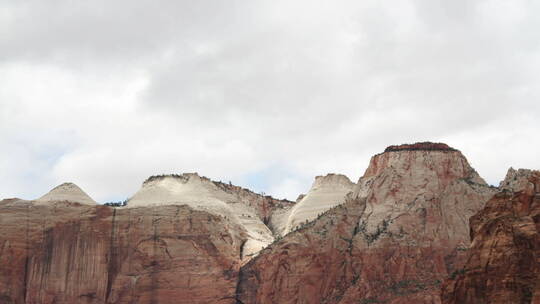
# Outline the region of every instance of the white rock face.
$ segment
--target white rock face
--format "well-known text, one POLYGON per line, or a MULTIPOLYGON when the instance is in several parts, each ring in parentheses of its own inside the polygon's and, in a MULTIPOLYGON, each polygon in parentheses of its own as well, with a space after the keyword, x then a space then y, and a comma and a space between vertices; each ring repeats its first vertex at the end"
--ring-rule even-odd
POLYGON ((205 211, 225 217, 245 228, 247 235, 247 240, 243 247, 242 256, 249 257, 255 254, 274 240, 273 234, 257 215, 256 211, 250 206, 237 194, 222 187, 208 179, 195 173, 189 173, 181 175, 171 175, 159 177, 153 177, 143 183, 142 187, 133 197, 129 199, 127 207, 131 208, 155 206, 170 205, 187 205, 195 209, 205 211))
POLYGON ((66 201, 79 203, 83 204, 94 205, 98 204, 80 188, 76 185, 72 183, 64 183, 54 188, 49 192, 38 199, 34 202, 41 203, 48 203, 58 201, 66 201))
MULTIPOLYGON (((380 235, 382 231, 397 236, 401 235, 416 236, 422 235, 427 245, 434 240, 442 239, 461 240, 466 243, 469 237, 469 218, 481 209, 485 203, 496 191, 488 186, 459 151, 435 150, 388 151, 373 157, 368 168, 356 187, 353 197, 366 200, 366 208, 359 224, 360 230, 366 235, 380 235)), ((370 246, 377 246, 383 243, 374 243, 370 246)), ((420 237, 412 238, 416 243, 420 237)))
POLYGON ((534 170, 524 169, 520 169, 516 170, 511 167, 507 172, 506 176, 504 180, 500 182, 499 188, 502 190, 517 192, 523 191, 529 193, 534 193, 535 191, 534 184, 529 181, 529 177, 533 174, 534 170))
POLYGON ((355 184, 348 179, 345 175, 337 174, 329 174, 325 176, 317 176, 309 192, 299 200, 297 204, 289 211, 282 234, 286 234, 298 226, 302 224, 316 219, 318 215, 340 204, 344 203, 346 195, 354 190, 355 184))

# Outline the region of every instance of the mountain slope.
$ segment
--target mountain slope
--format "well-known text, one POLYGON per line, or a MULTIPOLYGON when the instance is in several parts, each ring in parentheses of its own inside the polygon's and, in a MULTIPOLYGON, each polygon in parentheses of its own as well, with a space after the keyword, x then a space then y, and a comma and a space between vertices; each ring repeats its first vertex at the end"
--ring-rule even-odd
POLYGON ((464 252, 468 245, 468 217, 478 211, 494 192, 478 175, 459 151, 442 144, 421 143, 413 146, 391 147, 385 152, 373 157, 368 168, 345 204, 333 208, 314 222, 295 232, 289 234, 242 267, 238 294, 239 303, 439 303, 439 286, 443 279, 463 262, 464 252))

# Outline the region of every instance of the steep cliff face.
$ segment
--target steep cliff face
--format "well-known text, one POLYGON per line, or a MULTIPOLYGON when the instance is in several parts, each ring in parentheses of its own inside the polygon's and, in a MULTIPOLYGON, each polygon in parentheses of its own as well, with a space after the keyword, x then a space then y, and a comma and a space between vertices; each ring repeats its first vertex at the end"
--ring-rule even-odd
POLYGON ((114 208, 93 204, 80 188, 73 184, 63 184, 36 201, 13 199, 0 201, 0 303, 179 303, 236 303, 236 290, 240 265, 255 225, 272 215, 274 210, 287 209, 290 202, 265 197, 235 186, 212 182, 207 179, 189 174, 179 181, 174 177, 151 178, 152 186, 147 183, 134 197, 129 208, 114 208), (202 190, 188 187, 188 195, 174 191, 185 189, 174 183, 189 182, 198 187, 208 187, 202 190), (215 204, 228 209, 231 213, 219 213, 207 202, 213 199, 215 204))
POLYGON ((484 208, 470 219, 472 244, 468 254, 467 262, 463 267, 458 269, 444 285, 442 297, 444 303, 540 303, 540 171, 510 169, 505 179, 500 186, 502 191, 489 200, 484 208))
POLYGON ((245 238, 242 228, 224 218, 183 206, 165 206, 158 208, 115 209, 104 206, 93 206, 64 202, 52 202, 48 205, 38 204, 34 202, 17 200, 0 203, 0 223, 2 227, 0 238, 0 303, 7 303, 176 303, 234 303, 238 270, 240 266, 240 247, 245 238))
POLYGON ((238 295, 240 303, 439 303, 440 283, 463 262, 464 253, 468 245, 468 218, 479 210, 494 193, 470 166, 460 152, 444 145, 418 144, 413 147, 390 147, 386 152, 373 157, 368 168, 346 203, 330 210, 313 223, 288 235, 268 248, 242 268, 238 295))

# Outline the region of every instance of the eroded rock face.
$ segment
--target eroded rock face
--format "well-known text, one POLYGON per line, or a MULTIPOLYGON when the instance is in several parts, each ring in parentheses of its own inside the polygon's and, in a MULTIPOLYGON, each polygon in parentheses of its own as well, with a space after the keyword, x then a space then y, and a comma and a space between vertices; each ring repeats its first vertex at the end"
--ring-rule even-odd
POLYGON ((27 201, 16 200, 0 203, 0 223, 2 230, 0 237, 0 303, 34 303, 39 304, 70 303, 235 303, 236 282, 240 265, 240 248, 245 236, 242 228, 223 218, 185 206, 163 206, 159 208, 130 208, 115 209, 105 206, 93 206, 64 202, 52 202, 47 205, 27 201))
POLYGON ((456 270, 444 286, 442 297, 444 303, 540 303, 540 171, 523 170, 515 170, 511 168, 501 186, 502 191, 489 200, 484 208, 470 219, 472 244, 469 251, 466 265, 456 270))
POLYGON ((439 149, 430 144, 424 149, 418 143, 415 148, 405 147, 394 147, 388 151, 373 157, 368 168, 346 203, 330 210, 313 223, 284 237, 242 268, 238 299, 244 303, 440 303, 440 284, 446 277, 463 263, 464 253, 469 243, 468 218, 479 210, 495 191, 486 185, 459 151, 446 147, 439 149))
POLYGON ((270 197, 257 194, 240 187, 212 181, 195 173, 188 173, 179 175, 152 176, 144 182, 142 188, 128 201, 128 208, 173 205, 187 205, 194 209, 208 212, 219 216, 223 216, 243 227, 247 233, 247 239, 242 248, 242 255, 243 259, 249 259, 274 240, 274 234, 266 224, 271 221, 272 216, 276 213, 282 214, 289 210, 293 203, 285 200, 277 200, 270 197))
POLYGON ((83 303, 236 303, 236 292, 240 265, 248 258, 245 253, 253 234, 260 225, 269 232, 263 221, 270 221, 274 210, 287 210, 290 202, 256 194, 240 187, 214 182, 194 174, 175 176, 163 176, 149 179, 129 203, 129 207, 115 208, 90 203, 85 193, 74 184, 63 184, 36 201, 13 199, 0 201, 0 303, 34 303, 38 304, 83 303), (217 213, 216 205, 230 212, 217 213))

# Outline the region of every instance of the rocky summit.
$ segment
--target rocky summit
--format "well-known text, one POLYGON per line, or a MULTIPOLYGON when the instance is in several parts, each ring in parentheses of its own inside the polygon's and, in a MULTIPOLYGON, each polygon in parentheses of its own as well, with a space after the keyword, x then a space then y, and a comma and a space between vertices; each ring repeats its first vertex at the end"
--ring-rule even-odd
POLYGON ((369 166, 343 204, 337 206, 323 214, 315 221, 289 234, 265 250, 240 270, 239 299, 241 303, 439 303, 440 286, 446 277, 463 263, 469 243, 469 232, 468 219, 482 208, 485 202, 495 193, 470 166, 464 156, 458 150, 446 148, 434 149, 434 145, 418 144, 412 150, 408 144, 402 148, 395 147, 373 157, 369 166))
POLYGON ((123 207, 111 207, 98 204, 76 185, 71 183, 62 184, 37 200, 5 199, 0 204, 0 303, 216 303, 227 304, 302 303, 540 303, 540 241, 539 237, 540 175, 539 171, 510 169, 499 187, 489 186, 470 165, 461 152, 445 144, 424 142, 389 147, 372 158, 362 177, 355 184, 343 175, 334 173, 316 177, 311 188, 295 202, 280 200, 233 185, 214 181, 194 173, 151 176, 123 207))

